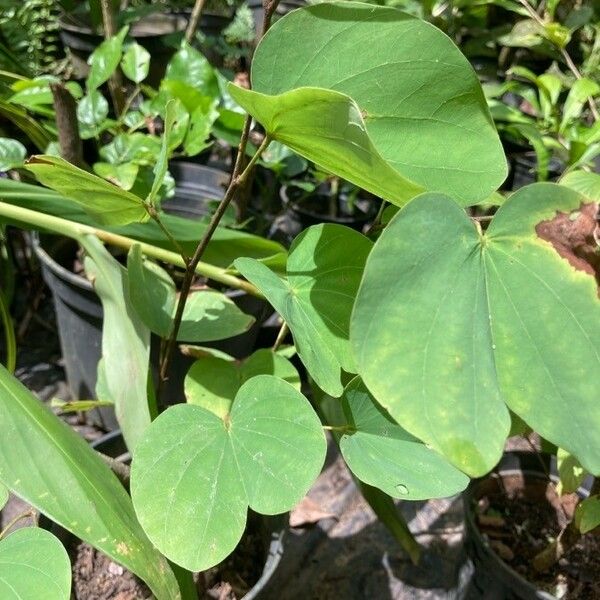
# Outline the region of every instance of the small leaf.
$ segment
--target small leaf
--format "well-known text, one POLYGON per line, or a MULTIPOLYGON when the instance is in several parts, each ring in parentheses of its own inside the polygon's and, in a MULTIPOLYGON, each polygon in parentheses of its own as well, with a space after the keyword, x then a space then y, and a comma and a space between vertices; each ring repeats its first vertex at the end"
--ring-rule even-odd
POLYGON ((219 93, 219 89, 215 72, 205 56, 188 44, 184 42, 179 50, 170 60, 165 76, 165 80, 178 81, 186 84, 195 89, 202 94, 212 98, 217 97, 219 93))
POLYGON ((573 190, 583 195, 590 201, 600 203, 600 174, 583 171, 573 171, 564 175, 560 180, 560 184, 573 190))
POLYGON ((102 42, 92 53, 88 59, 90 70, 86 82, 86 86, 89 92, 97 89, 110 78, 117 68, 121 59, 123 41, 128 31, 128 27, 123 27, 117 34, 109 39, 102 42))
POLYGON ((154 421, 135 453, 131 473, 131 490, 138 517, 153 543, 172 561, 188 570, 201 571, 218 564, 235 548, 244 531, 248 506, 261 514, 278 514, 290 509, 304 496, 319 473, 325 459, 326 443, 320 422, 307 400, 291 385, 273 376, 261 375, 246 382, 240 387, 227 418, 223 420, 204 408, 187 404, 170 407, 154 421))
POLYGON ((150 55, 146 49, 135 41, 127 45, 121 61, 121 67, 125 76, 137 84, 141 83, 148 75, 150 63, 150 55))
POLYGON ((73 412, 83 412, 95 409, 101 407, 112 407, 114 406, 113 402, 104 400, 88 400, 64 401, 57 398, 53 398, 50 403, 50 407, 59 409, 62 413, 73 412))
POLYGON ((43 155, 37 155, 30 158, 24 167, 33 173, 40 183, 56 191, 79 204, 100 223, 106 225, 122 225, 134 222, 142 222, 147 221, 149 217, 144 206, 142 199, 104 180, 77 167, 58 157, 43 155))
POLYGON ((600 496, 595 495, 585 499, 577 506, 575 519, 578 527, 582 534, 592 531, 600 526, 600 496))
POLYGON ((590 79, 584 78, 576 80, 572 86, 566 99, 563 109, 563 114, 560 126, 560 132, 564 131, 571 121, 578 118, 581 114, 582 108, 589 98, 592 98, 600 93, 600 85, 596 82, 590 79))
POLYGON ((207 108, 200 106, 191 113, 189 129, 184 141, 184 152, 189 156, 195 156, 211 145, 208 141, 210 136, 214 122, 219 116, 219 111, 216 109, 218 102, 216 99, 207 108))
MULTIPOLYGON (((155 333, 164 338, 168 338, 172 330, 174 316, 176 312, 177 298, 176 288, 169 274, 156 264, 143 259, 141 247, 135 243, 128 254, 129 298, 143 322, 155 333)), ((178 340, 192 343, 213 341, 228 338, 247 331, 254 322, 254 318, 244 313, 229 299, 222 293, 207 289, 189 293, 178 335, 178 340)))
POLYGON ((468 478, 436 452, 432 450, 397 424, 375 401, 358 376, 345 388, 342 403, 348 430, 341 434, 339 441, 340 449, 347 464, 356 477, 365 483, 378 488, 393 497, 408 500, 420 500, 451 496, 465 489, 469 482, 468 478))
POLYGON ((0 597, 4 600, 23 600, 27 599, 46 600, 69 600, 71 591, 71 564, 65 549, 57 538, 49 532, 35 527, 26 527, 16 531, 0 542, 0 597))
POLYGON ((223 418, 230 412, 233 401, 242 384, 253 377, 260 375, 273 375, 289 383, 300 392, 300 377, 294 366, 286 359, 267 349, 262 349, 257 351, 240 363, 212 356, 202 358, 193 364, 187 374, 184 383, 185 394, 188 403, 202 407, 223 418))
POLYGON ((92 90, 82 98, 77 107, 77 117, 79 122, 83 125, 91 129, 98 127, 108 115, 109 108, 108 103, 102 94, 97 90, 92 90))
POLYGON ((27 152, 26 148, 17 140, 9 138, 0 138, 0 172, 4 172, 14 168, 21 167, 24 163, 27 152))
POLYGON ((241 258, 235 261, 236 268, 262 292, 288 325, 293 335, 298 355, 319 387, 332 396, 338 397, 342 394, 341 371, 355 372, 355 366, 348 339, 350 316, 366 259, 373 244, 360 233, 340 225, 324 224, 311 227, 297 237, 291 247, 287 265, 287 279, 281 279, 267 267, 253 259, 241 258))
POLYGON ((574 456, 560 448, 557 450, 557 463, 559 478, 558 494, 561 495, 576 492, 587 474, 579 462, 574 456))
POLYGON ((153 171, 154 175, 154 179, 151 190, 145 201, 150 205, 155 205, 158 194, 167 172, 169 155, 169 138, 171 135, 175 118, 175 101, 169 101, 166 106, 166 114, 164 124, 164 132, 163 132, 161 149, 156 159, 156 163, 153 171))

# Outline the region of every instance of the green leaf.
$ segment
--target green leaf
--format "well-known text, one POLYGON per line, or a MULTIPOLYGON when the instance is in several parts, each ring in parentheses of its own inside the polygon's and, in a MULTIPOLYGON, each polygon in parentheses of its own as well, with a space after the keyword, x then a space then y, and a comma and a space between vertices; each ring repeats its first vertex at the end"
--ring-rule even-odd
POLYGON ((344 94, 338 92, 314 88, 301 88, 276 96, 269 96, 230 85, 230 93, 244 108, 264 126, 270 136, 327 170, 397 205, 401 205, 423 191, 422 187, 403 177, 383 159, 371 141, 359 108, 353 100, 344 94))
POLYGON ((580 117, 584 105, 590 97, 592 98, 600 93, 600 85, 596 82, 590 79, 584 78, 576 80, 572 86, 566 99, 563 109, 563 114, 560 126, 560 131, 563 132, 571 121, 580 117))
POLYGON ((113 402, 104 400, 88 400, 68 401, 64 401, 57 398, 53 398, 50 403, 50 407, 59 409, 62 413, 73 412, 83 412, 95 409, 101 407, 112 407, 114 406, 113 402))
POLYGON ((145 430, 149 426, 151 418, 148 398, 150 345, 150 331, 136 315, 131 304, 128 293, 131 288, 127 271, 110 254, 96 237, 88 235, 79 239, 87 254, 84 261, 85 272, 92 280, 103 307, 102 360, 104 371, 111 376, 105 378, 107 396, 101 399, 113 401, 115 408, 115 412, 128 448, 133 451, 145 430))
POLYGON ((162 185, 168 168, 169 150, 169 139, 172 133, 175 117, 175 101, 169 101, 166 106, 166 114, 164 124, 164 130, 162 140, 161 150, 156 158, 156 163, 153 171, 154 178, 151 190, 145 201, 150 205, 155 205, 157 196, 162 185))
POLYGON ((0 511, 5 507, 9 499, 9 491, 1 482, 0 484, 0 511))
MULTIPOLYGON (((276 97, 297 88, 323 88, 348 95, 358 106, 358 116, 346 99, 346 122, 337 114, 338 137, 357 136, 361 125, 357 117, 362 115, 368 136, 377 151, 401 177, 429 190, 447 192, 467 206, 486 197, 500 185, 507 173, 506 161, 476 74, 466 59, 448 37, 432 25, 392 8, 348 2, 327 2, 293 11, 272 26, 257 48, 252 62, 252 87, 256 92, 276 97)), ((309 145, 300 139, 292 141, 300 147, 279 138, 277 129, 275 137, 309 159, 337 174, 339 168, 345 168, 346 156, 340 156, 335 169, 331 168, 334 158, 323 154, 320 147, 309 155, 309 145)), ((258 119, 257 106, 264 104, 271 111, 276 98, 268 101, 262 96, 255 96, 252 107, 245 106, 251 95, 243 92, 235 98, 258 119)), ((296 126, 301 122, 311 136, 315 125, 303 119, 296 105, 290 116, 296 126)), ((287 97, 281 96, 281 109, 287 112, 287 97)), ((343 111, 344 101, 340 96, 336 110, 343 111)), ((280 127, 286 116, 285 112, 277 119, 280 127)), ((355 162, 355 168, 364 168, 364 161, 355 162)), ((381 194, 378 188, 369 190, 376 194, 381 194)), ((271 134, 269 124, 261 121, 271 134)), ((333 145, 331 152, 337 152, 337 145, 333 145)), ((311 98, 306 92, 299 97, 311 98)))
POLYGON ((575 519, 578 527, 582 534, 587 533, 599 527, 600 527, 600 496, 595 495, 585 499, 577 506, 575 519))
POLYGON ((184 42, 179 50, 171 59, 165 75, 165 80, 182 82, 206 96, 213 98, 219 96, 219 89, 215 72, 205 56, 185 42, 184 42))
POLYGON ((536 227, 560 213, 579 209, 584 197, 554 184, 534 184, 515 193, 500 208, 485 234, 480 234, 465 213, 450 198, 428 193, 412 201, 392 219, 370 254, 353 313, 350 335, 359 373, 376 399, 400 425, 448 458, 456 466, 474 477, 488 472, 500 458, 511 421, 507 406, 543 437, 573 454, 590 473, 600 473, 600 441, 595 433, 600 427, 600 412, 594 374, 600 371, 600 354, 594 340, 600 339, 600 309, 594 277, 575 268, 541 237, 536 227))
POLYGON ((180 405, 169 408, 154 421, 135 453, 131 473, 132 498, 139 518, 147 534, 159 550, 175 563, 193 571, 201 571, 218 564, 235 548, 244 530, 248 506, 261 514, 278 514, 290 509, 303 497, 319 473, 325 459, 326 443, 320 422, 307 400, 290 384, 273 376, 260 375, 244 383, 238 391, 227 418, 223 420, 200 406, 180 405))
POLYGON ((130 497, 114 474, 80 436, 51 412, 19 382, 0 365, 0 421, 3 425, 0 441, 0 481, 17 495, 81 539, 89 543, 139 576, 147 583, 159 600, 176 600, 180 598, 176 582, 168 564, 147 539, 135 516, 130 497))
POLYGON ((138 84, 142 82, 148 75, 150 63, 150 55, 146 49, 135 41, 127 45, 123 54, 121 61, 121 67, 125 76, 132 81, 138 84))
POLYGON ((253 377, 260 375, 272 375, 289 383, 299 391, 301 387, 299 374, 294 366, 285 358, 276 354, 268 349, 260 349, 244 360, 239 362, 213 356, 207 356, 195 362, 189 370, 184 382, 185 395, 188 403, 202 407, 223 418, 230 412, 232 404, 241 385, 253 377))
POLYGON ((600 175, 595 173, 591 173, 583 171, 573 171, 564 175, 560 180, 560 184, 573 190, 586 197, 586 199, 592 202, 600 202, 600 175))
POLYGON ((128 31, 128 27, 123 27, 117 34, 109 39, 102 42, 92 53, 88 59, 90 70, 86 82, 88 93, 98 88, 112 76, 121 61, 123 41, 128 31))
POLYGON ((92 129, 97 127, 107 118, 109 109, 108 103, 102 94, 97 90, 92 90, 82 98, 77 107, 77 117, 79 122, 84 126, 92 129))
MULTIPOLYGON (((178 300, 175 285, 169 274, 156 264, 143 259, 140 245, 135 244, 131 249, 128 256, 128 291, 131 302, 141 319, 151 331, 167 339, 171 333, 178 300)), ((254 322, 254 318, 244 313, 228 298, 222 293, 207 289, 190 293, 187 300, 177 340, 191 343, 213 341, 228 338, 247 331, 254 322)))
POLYGON ((587 474, 581 466, 579 462, 574 456, 558 447, 557 456, 557 463, 559 478, 559 485, 557 491, 559 496, 565 494, 576 492, 587 474))
POLYGON ((31 157, 24 167, 33 173, 39 182, 79 204, 102 225, 122 225, 134 222, 142 222, 147 221, 149 217, 144 206, 142 199, 102 179, 79 168, 58 157, 46 155, 37 155, 31 157))
POLYGON ((140 166, 134 163, 113 164, 102 162, 98 162, 93 165, 93 169, 96 174, 124 190, 129 191, 133 186, 136 180, 140 166))
POLYGON ((356 372, 348 338, 350 315, 367 256, 373 244, 360 233, 340 225, 324 224, 311 227, 297 237, 291 247, 287 265, 287 278, 283 280, 264 265, 252 259, 242 258, 235 261, 236 268, 261 291, 288 325, 292 333, 299 357, 319 387, 332 396, 339 397, 343 390, 341 379, 342 371, 356 372))
POLYGON ((468 477, 452 466, 441 456, 396 424, 391 418, 375 401, 360 379, 356 377, 344 390, 342 404, 348 429, 341 436, 339 442, 341 452, 349 468, 358 479, 394 497, 409 500, 429 499, 450 496, 464 490, 469 481, 468 477))
POLYGON ((0 172, 4 172, 23 165, 27 152, 26 148, 17 140, 9 138, 4 138, 0 137, 0 172))
POLYGON ((99 152, 101 157, 107 162, 113 164, 119 164, 128 163, 134 161, 140 164, 154 164, 157 155, 160 151, 161 145, 160 139, 151 135, 136 132, 131 134, 120 134, 114 137, 110 143, 102 147, 99 152))
POLYGON ((49 532, 39 528, 27 527, 16 531, 0 542, 0 597, 4 600, 24 600, 29 598, 39 600, 69 600, 71 589, 71 564, 66 551, 58 539, 49 532))
POLYGON ((217 109, 218 100, 215 99, 207 108, 200 106, 195 109, 190 117, 190 121, 189 128, 184 141, 184 151, 187 156, 195 156, 210 146, 209 139, 212 129, 213 124, 219 116, 219 112, 217 109))

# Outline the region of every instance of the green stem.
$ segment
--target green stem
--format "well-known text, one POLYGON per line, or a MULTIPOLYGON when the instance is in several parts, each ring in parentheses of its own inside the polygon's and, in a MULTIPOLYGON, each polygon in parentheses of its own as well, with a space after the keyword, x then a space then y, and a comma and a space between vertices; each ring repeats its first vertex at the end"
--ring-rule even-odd
MULTIPOLYGON (((0 201, 0 216, 39 229, 53 232, 77 239, 84 235, 94 235, 107 244, 128 250, 135 244, 139 244, 144 254, 153 258, 182 268, 186 268, 183 258, 177 253, 130 238, 104 230, 6 203, 0 201)), ((233 288, 242 290, 257 297, 262 297, 261 293, 250 283, 228 273, 225 269, 199 261, 194 267, 195 273, 233 288)))
POLYGON ((16 356, 17 352, 16 347, 16 338, 13 324, 3 291, 0 289, 0 314, 5 334, 6 344, 6 369, 13 375, 16 365, 16 356))
POLYGON ((32 509, 18 515, 11 520, 9 522, 0 532, 0 540, 2 540, 15 524, 24 519, 29 518, 35 518, 36 515, 35 511, 32 509))
POLYGON ((177 580, 181 594, 181 600, 198 600, 198 591, 191 572, 171 562, 170 563, 171 568, 177 580))

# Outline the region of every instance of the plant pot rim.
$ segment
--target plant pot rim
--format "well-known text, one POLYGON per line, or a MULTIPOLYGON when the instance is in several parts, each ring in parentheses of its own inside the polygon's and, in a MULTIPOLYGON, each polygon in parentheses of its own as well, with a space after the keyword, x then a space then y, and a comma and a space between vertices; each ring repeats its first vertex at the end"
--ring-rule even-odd
MULTIPOLYGON (((475 512, 473 508, 473 503, 477 486, 489 479, 521 474, 530 478, 548 479, 538 460, 546 460, 551 482, 558 482, 555 455, 525 451, 509 451, 504 453, 500 461, 492 472, 480 478, 472 480, 467 488, 463 493, 463 507, 467 533, 483 551, 487 560, 491 562, 497 571, 496 577, 512 588, 518 588, 519 593, 528 594, 521 597, 526 598, 538 598, 542 600, 557 600, 557 597, 548 592, 541 590, 522 576, 501 559, 499 555, 492 549, 479 529, 475 519, 475 512)), ((582 499, 589 496, 591 485, 588 477, 578 489, 577 493, 582 499)))

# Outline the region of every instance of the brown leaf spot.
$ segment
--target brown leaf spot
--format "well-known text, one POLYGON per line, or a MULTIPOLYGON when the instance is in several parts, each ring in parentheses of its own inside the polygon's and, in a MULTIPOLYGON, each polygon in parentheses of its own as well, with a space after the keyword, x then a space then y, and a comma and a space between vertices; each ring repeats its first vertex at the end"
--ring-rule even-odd
POLYGON ((557 212, 556 216, 550 220, 540 222, 536 227, 536 233, 542 239, 552 244, 555 250, 576 269, 593 276, 600 288, 600 228, 598 220, 599 208, 597 203, 587 203, 580 206, 579 210, 569 213, 557 212))

